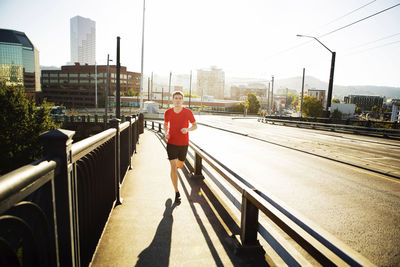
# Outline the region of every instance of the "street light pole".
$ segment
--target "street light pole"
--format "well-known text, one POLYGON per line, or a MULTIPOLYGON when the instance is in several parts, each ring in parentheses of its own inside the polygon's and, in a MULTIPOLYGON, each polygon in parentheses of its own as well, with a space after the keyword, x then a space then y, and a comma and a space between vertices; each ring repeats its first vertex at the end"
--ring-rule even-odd
POLYGON ((97 63, 95 60, 95 113, 97 116, 98 103, 97 88, 97 63))
POLYGON ((141 74, 140 93, 140 113, 144 112, 143 111, 143 87, 144 83, 143 76, 143 68, 144 50, 144 38, 145 20, 145 0, 143 0, 143 14, 142 33, 142 42, 141 61, 141 74))
POLYGON ((326 107, 326 117, 328 117, 330 116, 331 98, 332 100, 333 82, 334 74, 335 62, 336 52, 331 51, 330 49, 321 42, 315 37, 311 36, 297 34, 297 37, 303 37, 312 38, 316 40, 330 52, 331 52, 331 61, 330 76, 329 80, 328 91, 326 107))
POLYGON ((190 81, 189 96, 189 110, 191 106, 191 94, 192 80, 192 71, 191 69, 190 76, 190 81))
POLYGON ((106 123, 108 120, 108 102, 109 86, 109 62, 113 60, 109 59, 109 53, 107 56, 107 65, 106 76, 107 74, 106 80, 105 97, 105 111, 106 123))

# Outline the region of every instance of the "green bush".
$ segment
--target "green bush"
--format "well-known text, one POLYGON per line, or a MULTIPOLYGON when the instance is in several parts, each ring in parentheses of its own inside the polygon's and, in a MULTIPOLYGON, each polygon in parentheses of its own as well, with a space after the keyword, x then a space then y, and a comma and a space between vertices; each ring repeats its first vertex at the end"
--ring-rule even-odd
POLYGON ((58 128, 58 126, 49 115, 50 113, 50 106, 45 102, 39 106, 36 105, 34 100, 29 100, 26 96, 23 87, 6 86, 5 83, 0 83, 0 175, 6 173, 19 167, 27 164, 41 157, 43 148, 39 140, 39 135, 46 131, 58 128))

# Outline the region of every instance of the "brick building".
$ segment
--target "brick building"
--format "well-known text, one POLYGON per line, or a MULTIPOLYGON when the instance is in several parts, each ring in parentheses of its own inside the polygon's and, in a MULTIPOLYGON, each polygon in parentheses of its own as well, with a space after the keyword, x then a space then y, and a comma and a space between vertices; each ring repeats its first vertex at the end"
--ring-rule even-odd
MULTIPOLYGON (((75 62, 75 65, 62 66, 60 70, 42 70, 41 80, 42 86, 43 98, 46 98, 48 102, 52 102, 58 105, 63 105, 68 108, 87 107, 95 107, 95 98, 96 76, 95 65, 81 65, 75 62)), ((121 95, 128 95, 129 91, 135 95, 138 95, 140 90, 140 73, 132 72, 127 71, 126 67, 121 66, 120 73, 120 87, 121 95)), ((98 106, 104 106, 105 98, 105 93, 107 77, 107 65, 97 65, 97 86, 98 106)), ((109 76, 109 95, 115 95, 116 89, 116 66, 113 65, 109 67, 110 78, 109 76)))

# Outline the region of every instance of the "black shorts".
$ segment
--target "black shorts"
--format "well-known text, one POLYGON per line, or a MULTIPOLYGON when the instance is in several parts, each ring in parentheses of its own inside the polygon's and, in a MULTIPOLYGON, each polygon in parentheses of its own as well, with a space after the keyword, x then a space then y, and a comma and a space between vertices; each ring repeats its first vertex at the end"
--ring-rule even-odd
POLYGON ((188 150, 188 145, 182 145, 184 146, 176 145, 175 145, 167 143, 167 147, 168 159, 171 160, 178 159, 181 161, 185 161, 187 152, 188 150))

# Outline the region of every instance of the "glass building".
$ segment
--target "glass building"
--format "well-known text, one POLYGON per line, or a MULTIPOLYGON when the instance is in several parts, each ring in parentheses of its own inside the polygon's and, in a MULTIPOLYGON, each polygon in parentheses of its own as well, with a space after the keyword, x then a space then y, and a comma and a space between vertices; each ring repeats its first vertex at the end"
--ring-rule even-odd
POLYGON ((87 64, 91 65, 95 65, 96 49, 96 24, 93 20, 79 16, 76 16, 70 19, 70 37, 71 59, 71 64, 78 63, 82 65, 87 64))
POLYGON ((0 80, 5 82, 8 85, 19 85, 24 86, 26 91, 29 92, 41 91, 40 82, 40 74, 39 53, 25 34, 25 33, 17 31, 5 29, 0 29, 0 80))

